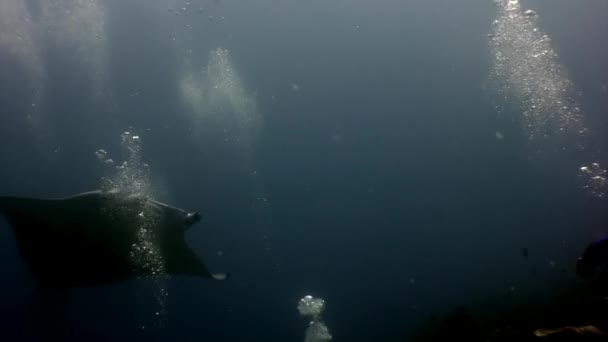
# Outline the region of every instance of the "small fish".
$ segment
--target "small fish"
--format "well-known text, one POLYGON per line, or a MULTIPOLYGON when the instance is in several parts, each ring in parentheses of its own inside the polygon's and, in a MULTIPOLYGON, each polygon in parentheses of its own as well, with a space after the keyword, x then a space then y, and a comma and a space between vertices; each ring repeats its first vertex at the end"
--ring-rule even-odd
POLYGON ((528 259, 529 253, 528 249, 529 248, 525 247, 521 249, 521 252, 524 259, 528 259))

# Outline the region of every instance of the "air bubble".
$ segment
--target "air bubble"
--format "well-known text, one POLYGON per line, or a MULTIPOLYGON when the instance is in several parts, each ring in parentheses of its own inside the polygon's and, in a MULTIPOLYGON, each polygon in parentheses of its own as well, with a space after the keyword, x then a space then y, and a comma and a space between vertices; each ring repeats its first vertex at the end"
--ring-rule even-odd
POLYGON ((320 298, 315 298, 309 295, 308 295, 301 299, 298 305, 298 309, 301 315, 306 316, 320 316, 324 309, 324 300, 320 298))
POLYGON ((312 316, 312 319, 309 323, 305 336, 305 342, 327 342, 332 340, 332 336, 329 331, 329 330, 322 320, 321 315, 324 309, 324 300, 320 298, 315 298, 309 295, 307 295, 298 302, 298 309, 301 315, 306 316, 312 316))
POLYGON ((579 169, 579 177, 582 181, 582 188, 588 191, 591 195, 599 198, 603 198, 605 196, 608 189, 608 182, 606 178, 607 171, 601 167, 599 163, 595 162, 590 165, 581 166, 579 169))
POLYGON ((523 14, 524 17, 532 19, 537 18, 538 16, 536 12, 532 10, 526 10, 523 14))

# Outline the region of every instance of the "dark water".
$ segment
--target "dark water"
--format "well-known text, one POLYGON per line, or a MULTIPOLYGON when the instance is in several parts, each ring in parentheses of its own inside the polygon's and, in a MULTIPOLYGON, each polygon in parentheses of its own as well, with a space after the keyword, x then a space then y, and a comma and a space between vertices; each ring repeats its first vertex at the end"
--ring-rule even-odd
MULTIPOLYGON (((578 136, 530 142, 517 95, 501 103, 502 89, 491 81, 495 57, 487 41, 501 10, 490 1, 257 1, 145 1, 141 0, 71 1, 1 0, 0 9, 0 195, 59 197, 98 188, 108 170, 94 155, 102 148, 117 162, 121 159, 121 134, 127 130, 142 137, 142 157, 150 165, 151 185, 160 200, 205 214, 204 220, 187 234, 188 243, 214 270, 232 272, 230 281, 218 282, 176 276, 161 285, 170 293, 162 305, 155 297, 158 284, 143 280, 71 292, 64 313, 49 314, 50 325, 60 324, 67 341, 145 340, 224 341, 302 341, 309 318, 300 316, 295 306, 308 293, 327 301, 323 317, 335 341, 407 341, 414 325, 454 305, 483 302, 487 296, 543 295, 548 288, 578 281, 572 272, 577 257, 587 243, 605 234, 605 200, 582 187, 579 167, 595 162, 605 167, 608 90, 607 5, 603 0, 569 1, 522 1, 520 13, 532 8, 540 15, 534 25, 547 34, 571 83, 592 142, 578 136)), ((21 261, 8 223, 0 221, 0 261, 4 275, 0 285, 0 339, 30 335, 27 318, 34 282, 21 261)), ((511 88, 527 84, 522 78, 511 83, 511 88)))

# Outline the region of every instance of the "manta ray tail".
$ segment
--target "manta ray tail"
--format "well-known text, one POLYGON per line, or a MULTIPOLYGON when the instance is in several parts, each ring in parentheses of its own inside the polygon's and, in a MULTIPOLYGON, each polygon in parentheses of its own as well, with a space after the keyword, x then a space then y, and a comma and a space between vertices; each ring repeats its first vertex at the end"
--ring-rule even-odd
POLYGON ((164 256, 165 265, 169 273, 198 276, 218 280, 225 280, 229 278, 229 273, 214 273, 210 272, 204 263, 192 250, 185 242, 183 236, 172 240, 166 247, 166 252, 164 256))

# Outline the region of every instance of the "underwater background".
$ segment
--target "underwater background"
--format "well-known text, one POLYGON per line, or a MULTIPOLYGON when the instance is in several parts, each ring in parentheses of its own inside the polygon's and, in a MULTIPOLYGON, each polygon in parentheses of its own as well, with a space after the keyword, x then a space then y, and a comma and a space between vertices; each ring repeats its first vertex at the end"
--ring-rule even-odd
MULTIPOLYGON (((298 302, 308 294, 326 301, 322 317, 334 341, 410 341, 416 325, 456 305, 482 306, 500 298, 504 303, 546 296, 550 290, 578 282, 573 268, 584 247, 607 234, 606 190, 608 103, 608 2, 601 0, 458 1, 264 0, 0 0, 0 195, 56 198, 97 189, 122 168, 133 152, 143 160, 139 166, 149 175, 146 191, 157 200, 203 214, 203 220, 186 233, 188 243, 213 271, 229 271, 232 277, 223 283, 183 276, 159 280, 141 279, 71 292, 65 310, 48 321, 61 325, 66 341, 303 341, 310 318, 298 313, 298 302)), ((35 283, 20 258, 10 226, 0 221, 0 340, 31 339, 27 318, 35 283)))

